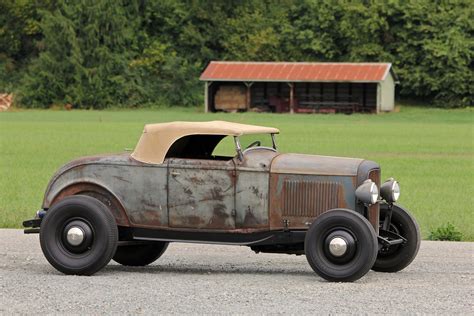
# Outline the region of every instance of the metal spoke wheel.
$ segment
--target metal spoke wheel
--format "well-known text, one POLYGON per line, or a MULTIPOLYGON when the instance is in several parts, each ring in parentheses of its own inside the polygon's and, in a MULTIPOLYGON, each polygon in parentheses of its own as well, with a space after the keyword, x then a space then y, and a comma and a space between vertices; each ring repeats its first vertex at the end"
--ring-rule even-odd
POLYGON ((366 274, 374 264, 377 253, 377 239, 375 231, 369 222, 362 216, 354 211, 343 209, 335 209, 327 212, 318 217, 311 225, 305 237, 305 253, 308 261, 313 270, 320 276, 329 281, 349 282, 357 280, 366 274))
POLYGON ((120 264, 127 266, 145 266, 152 263, 162 256, 168 246, 169 242, 151 242, 143 244, 119 246, 113 258, 113 260, 120 264))
POLYGON ((91 275, 104 267, 111 259, 117 248, 118 233, 115 220, 105 205, 96 199, 88 196, 77 195, 65 198, 49 209, 41 225, 40 234, 40 245, 47 260, 58 270, 66 274, 91 275))
MULTIPOLYGON (((418 225, 416 221, 408 212, 398 205, 393 205, 391 219, 388 229, 389 231, 406 239, 406 243, 398 244, 388 247, 383 247, 379 250, 377 258, 372 269, 381 272, 397 272, 408 266, 414 259, 418 252, 420 244, 420 233, 418 225)), ((385 218, 389 213, 389 205, 385 204, 380 204, 380 235, 383 237, 384 233, 382 229, 385 218)))

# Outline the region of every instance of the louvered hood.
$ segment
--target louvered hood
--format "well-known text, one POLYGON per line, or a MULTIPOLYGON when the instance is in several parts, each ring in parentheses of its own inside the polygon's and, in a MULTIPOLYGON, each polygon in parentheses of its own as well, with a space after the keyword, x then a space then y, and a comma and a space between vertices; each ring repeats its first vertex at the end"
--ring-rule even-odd
POLYGON ((271 227, 277 229, 287 224, 289 228, 301 229, 307 228, 307 223, 312 221, 321 214, 331 209, 338 208, 345 208, 356 210, 356 203, 355 190, 357 185, 360 168, 366 160, 360 159, 297 154, 282 154, 273 159, 270 169, 270 199, 271 227))
POLYGON ((271 168, 271 173, 291 174, 326 175, 335 175, 356 176, 360 164, 361 164, 364 159, 312 155, 298 154, 281 154, 272 161, 271 168))

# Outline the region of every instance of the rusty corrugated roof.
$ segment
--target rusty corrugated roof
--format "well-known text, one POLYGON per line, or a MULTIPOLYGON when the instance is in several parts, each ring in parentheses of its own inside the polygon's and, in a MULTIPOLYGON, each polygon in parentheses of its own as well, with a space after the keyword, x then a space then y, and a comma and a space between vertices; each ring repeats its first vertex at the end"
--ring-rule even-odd
MULTIPOLYGON (((391 63, 317 63, 295 62, 238 62, 212 61, 201 75, 200 80, 205 81, 269 81, 292 82, 318 82, 322 81, 331 82, 337 81, 364 82, 376 82, 383 81, 391 70, 391 63)), ((395 81, 398 80, 393 73, 395 81)))

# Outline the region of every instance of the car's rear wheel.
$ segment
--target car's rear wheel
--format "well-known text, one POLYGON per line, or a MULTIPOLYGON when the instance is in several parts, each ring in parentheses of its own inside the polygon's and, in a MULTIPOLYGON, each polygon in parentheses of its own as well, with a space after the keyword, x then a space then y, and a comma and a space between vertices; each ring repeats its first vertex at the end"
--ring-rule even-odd
POLYGON ((327 212, 321 215, 313 222, 308 231, 305 238, 305 253, 308 261, 313 270, 319 275, 328 281, 349 282, 357 280, 366 274, 374 264, 377 253, 377 239, 375 231, 369 222, 362 216, 354 211, 342 209, 335 209, 327 212))
POLYGON ((127 266, 145 266, 152 263, 162 256, 168 246, 169 242, 153 242, 144 244, 119 246, 113 258, 113 260, 120 264, 127 266))
MULTIPOLYGON (((393 205, 390 224, 388 230, 406 239, 406 243, 394 245, 390 247, 382 247, 379 251, 376 260, 372 269, 381 272, 397 272, 408 266, 415 258, 418 252, 420 244, 420 232, 419 227, 416 221, 408 212, 398 205, 393 205)), ((381 230, 385 218, 389 212, 389 206, 386 204, 380 204, 380 228, 381 230)), ((383 230, 379 233, 383 236, 383 230)))
POLYGON ((86 196, 78 195, 65 198, 50 208, 47 212, 41 224, 40 233, 40 244, 45 257, 53 267, 66 274, 91 275, 103 268, 110 261, 116 250, 118 237, 118 231, 114 218, 104 204, 96 199, 86 196))

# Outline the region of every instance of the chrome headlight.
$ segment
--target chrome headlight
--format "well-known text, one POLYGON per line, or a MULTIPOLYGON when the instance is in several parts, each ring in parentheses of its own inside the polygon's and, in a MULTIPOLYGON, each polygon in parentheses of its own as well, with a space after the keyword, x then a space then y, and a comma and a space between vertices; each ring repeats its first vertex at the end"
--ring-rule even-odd
POLYGON ((400 187, 398 182, 392 178, 390 178, 384 182, 381 186, 380 191, 381 197, 389 203, 393 203, 397 201, 399 199, 400 195, 400 187))
POLYGON ((378 199, 379 193, 378 189, 376 185, 372 180, 368 179, 367 179, 356 189, 355 193, 357 198, 365 204, 370 204, 368 205, 374 204, 376 203, 378 199))

